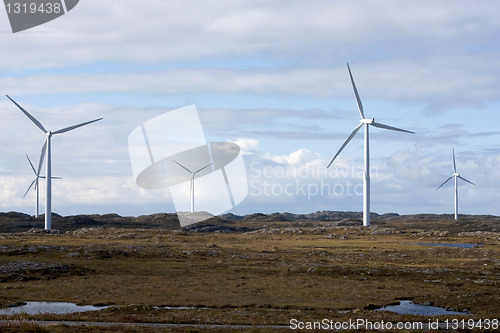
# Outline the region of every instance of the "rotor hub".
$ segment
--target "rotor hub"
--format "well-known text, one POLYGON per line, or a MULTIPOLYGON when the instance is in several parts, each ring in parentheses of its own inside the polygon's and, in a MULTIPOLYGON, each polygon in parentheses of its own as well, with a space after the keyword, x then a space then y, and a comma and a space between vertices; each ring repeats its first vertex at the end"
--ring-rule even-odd
POLYGON ((369 124, 369 125, 373 124, 374 120, 374 118, 368 119, 370 118, 363 118, 365 119, 361 119, 360 122, 360 123, 365 124, 369 124))

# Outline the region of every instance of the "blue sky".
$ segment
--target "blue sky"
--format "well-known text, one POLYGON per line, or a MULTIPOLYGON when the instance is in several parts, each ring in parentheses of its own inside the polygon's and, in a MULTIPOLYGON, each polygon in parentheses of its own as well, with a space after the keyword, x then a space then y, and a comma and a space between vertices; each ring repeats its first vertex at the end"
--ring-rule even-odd
MULTIPOLYGON (((452 148, 456 154, 458 171, 477 186, 460 183, 460 211, 467 214, 500 214, 499 199, 500 130, 496 127, 500 119, 500 29, 498 1, 453 1, 390 1, 216 1, 112 0, 104 1, 82 1, 71 12, 49 23, 12 35, 6 13, 0 9, 0 88, 37 117, 46 126, 55 129, 102 116, 103 121, 53 139, 53 174, 64 178, 53 184, 53 211, 66 215, 115 212, 126 216, 175 211, 168 190, 144 190, 135 185, 128 155, 127 140, 129 133, 141 123, 167 111, 195 103, 208 141, 234 141, 243 148, 251 192, 245 201, 231 211, 236 214, 284 211, 304 213, 320 210, 362 210, 362 197, 359 192, 363 159, 363 134, 358 132, 327 174, 326 165, 358 123, 359 116, 346 65, 349 61, 367 116, 393 126, 415 131, 415 135, 371 129, 372 211, 379 213, 453 213, 453 188, 434 189, 452 174, 452 148)), ((44 136, 6 97, 0 99, 0 211, 20 211, 33 214, 34 192, 22 197, 33 176, 24 154, 37 161, 44 136)))

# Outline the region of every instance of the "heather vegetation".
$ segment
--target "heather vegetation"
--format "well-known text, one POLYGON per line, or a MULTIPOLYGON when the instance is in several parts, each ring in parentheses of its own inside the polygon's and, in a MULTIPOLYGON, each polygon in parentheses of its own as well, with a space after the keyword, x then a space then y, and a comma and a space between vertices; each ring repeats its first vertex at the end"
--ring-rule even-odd
MULTIPOLYGON (((490 216, 466 216, 456 222, 448 216, 425 215, 401 216, 396 214, 374 215, 371 228, 362 228, 359 213, 320 212, 307 215, 282 214, 237 216, 228 214, 181 230, 173 215, 161 214, 136 218, 113 215, 97 216, 55 217, 53 227, 58 230, 46 234, 40 226, 41 221, 16 213, 1 214, 0 255, 0 306, 5 307, 28 301, 56 301, 111 305, 107 309, 93 312, 58 315, 14 315, 15 319, 161 323, 280 325, 288 325, 291 318, 310 320, 327 318, 338 320, 361 318, 398 321, 419 320, 427 322, 427 317, 381 312, 373 309, 405 299, 469 313, 468 318, 499 318, 500 246, 499 218, 490 216), (469 248, 461 248, 421 245, 421 243, 457 243, 478 244, 469 248)), ((26 323, 25 331, 37 330, 26 323)), ((12 328, 4 323, 4 331, 12 328)))

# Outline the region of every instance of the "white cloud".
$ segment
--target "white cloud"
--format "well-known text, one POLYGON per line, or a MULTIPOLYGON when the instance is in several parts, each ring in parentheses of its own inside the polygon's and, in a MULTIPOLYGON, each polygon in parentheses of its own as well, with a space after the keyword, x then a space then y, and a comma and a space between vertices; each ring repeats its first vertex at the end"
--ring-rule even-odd
MULTIPOLYGON (((390 1, 365 1, 361 3, 349 1, 310 1, 290 2, 285 0, 267 1, 189 1, 169 1, 153 0, 143 4, 132 0, 82 2, 66 16, 38 28, 32 32, 50 31, 54 33, 30 33, 18 34, 21 38, 7 38, 8 45, 20 48, 37 47, 37 56, 42 62, 30 66, 47 66, 51 64, 75 62, 72 50, 80 46, 79 62, 90 62, 102 59, 110 61, 168 61, 174 59, 200 59, 205 57, 255 54, 263 52, 272 53, 283 51, 304 53, 313 47, 321 47, 327 53, 331 51, 334 56, 349 54, 359 40, 365 42, 365 52, 375 45, 390 41, 403 48, 402 52, 424 47, 446 47, 451 42, 468 42, 472 40, 480 43, 494 35, 500 25, 495 14, 499 4, 495 1, 484 1, 479 4, 472 4, 466 1, 455 1, 452 8, 446 0, 429 3, 390 1), (50 56, 55 48, 60 55, 57 59, 50 56)), ((7 55, 3 62, 16 65, 33 55, 19 52, 17 61, 14 55, 7 55)))
POLYGON ((219 1, 208 3, 201 1, 179 2, 151 1, 146 4, 130 1, 81 2, 70 14, 32 31, 50 31, 54 33, 25 33, 3 36, 4 49, 16 51, 3 53, 0 68, 10 71, 30 68, 75 67, 76 74, 49 74, 44 70, 28 76, 4 76, 0 83, 14 94, 38 93, 139 92, 168 94, 189 93, 222 93, 283 94, 318 96, 351 96, 351 90, 345 79, 345 62, 350 59, 364 98, 386 98, 416 102, 425 98, 430 108, 447 108, 460 105, 479 105, 486 100, 496 98, 499 79, 498 51, 494 43, 500 29, 494 8, 500 5, 493 0, 472 5, 465 1, 454 2, 452 9, 446 1, 435 1, 431 3, 401 3, 397 1, 334 2, 312 1, 290 2, 286 1, 250 2, 219 1), (239 70, 224 68, 223 63, 229 59, 237 61, 238 57, 252 58, 255 65, 244 66, 239 70), (172 61, 192 63, 189 68, 164 70, 148 66, 172 61), (258 71, 259 63, 272 63, 280 59, 292 59, 290 66, 258 71), (77 66, 103 62, 99 70, 77 66), (205 68, 205 58, 218 64, 216 69, 205 68), (106 70, 106 63, 122 65, 116 74, 113 66, 106 70))
POLYGON ((285 166, 302 167, 317 166, 322 164, 325 165, 319 154, 315 153, 303 148, 300 148, 287 155, 282 155, 274 156, 268 153, 266 153, 263 157, 277 163, 287 165, 285 166))
MULTIPOLYGON (((74 94, 107 93, 158 94, 164 95, 187 94, 252 94, 265 96, 279 94, 305 96, 352 98, 352 90, 346 77, 346 69, 343 62, 332 67, 319 69, 306 67, 298 69, 259 70, 205 69, 174 69, 166 71, 157 70, 153 72, 81 74, 39 74, 22 77, 14 77, 0 79, 0 84, 9 88, 9 93, 13 96, 29 94, 74 94)), ((472 64, 468 58, 462 58, 453 68, 445 64, 443 59, 420 60, 418 63, 410 59, 403 61, 386 60, 377 64, 351 66, 361 94, 365 99, 374 98, 391 99, 400 102, 419 102, 424 100, 429 110, 469 106, 484 107, 484 102, 496 99, 498 95, 495 87, 500 85, 500 78, 491 72, 500 72, 500 67, 494 62, 489 69, 479 68, 474 63, 482 63, 484 59, 475 59, 472 64)))
POLYGON ((245 138, 239 138, 235 139, 229 140, 229 142, 233 142, 239 146, 243 155, 248 155, 253 154, 259 151, 260 149, 259 144, 259 140, 255 139, 245 138))
POLYGON ((426 155, 422 156, 414 151, 396 151, 389 157, 388 165, 397 177, 409 183, 424 185, 431 187, 434 186, 439 182, 441 172, 433 155, 426 155))

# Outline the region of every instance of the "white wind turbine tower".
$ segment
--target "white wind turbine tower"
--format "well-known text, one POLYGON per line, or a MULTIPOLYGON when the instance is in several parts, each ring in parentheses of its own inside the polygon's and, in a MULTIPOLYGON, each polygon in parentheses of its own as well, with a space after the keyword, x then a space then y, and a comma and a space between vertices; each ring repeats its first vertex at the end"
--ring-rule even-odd
MULTIPOLYGON (((31 167, 35 175, 35 178, 30 185, 26 191, 23 197, 26 197, 27 194, 33 186, 34 184, 34 188, 36 192, 35 211, 35 218, 37 218, 39 214, 39 179, 45 179, 45 176, 40 176, 41 167, 44 160, 40 159, 38 169, 36 170, 28 156, 27 154, 26 156, 31 167)), ((62 179, 59 177, 52 177, 52 179, 62 179)))
POLYGON ((174 160, 175 163, 191 174, 190 183, 190 199, 191 209, 191 213, 194 213, 194 192, 195 190, 194 181, 196 173, 197 173, 205 169, 213 164, 214 163, 211 163, 193 172, 185 166, 174 160))
POLYGON ((455 160, 454 149, 453 150, 453 175, 451 176, 436 189, 437 190, 447 183, 450 179, 454 178, 455 192, 454 199, 455 197, 455 205, 454 207, 455 209, 454 213, 456 221, 458 218, 458 178, 467 182, 473 185, 475 185, 475 184, 468 180, 464 178, 458 173, 457 173, 455 160))
POLYGON ((44 144, 42 150, 40 161, 43 161, 45 153, 47 155, 46 166, 46 188, 45 221, 45 230, 51 231, 51 182, 52 178, 51 173, 51 139, 53 135, 57 134, 61 134, 86 125, 100 120, 103 118, 100 118, 90 121, 71 126, 55 131, 46 130, 42 124, 17 103, 7 95, 6 95, 33 123, 45 133, 46 139, 44 144))
POLYGON ((327 167, 329 167, 340 153, 360 129, 363 125, 365 126, 364 149, 364 166, 363 189, 363 225, 367 227, 370 226, 370 180, 369 157, 369 126, 371 125, 375 127, 391 130, 415 134, 414 132, 401 129, 375 122, 374 118, 365 118, 363 106, 356 87, 349 65, 347 64, 351 82, 355 95, 361 118, 360 123, 353 131, 335 155, 327 167))

